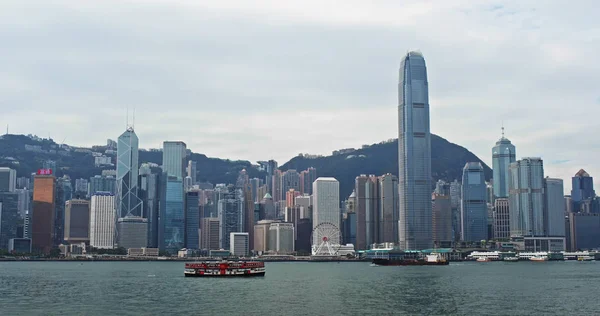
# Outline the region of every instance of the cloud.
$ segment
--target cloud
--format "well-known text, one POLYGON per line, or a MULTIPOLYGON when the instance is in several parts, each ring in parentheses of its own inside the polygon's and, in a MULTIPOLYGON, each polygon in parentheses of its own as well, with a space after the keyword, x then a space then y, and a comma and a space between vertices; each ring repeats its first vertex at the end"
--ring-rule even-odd
POLYGON ((599 49, 600 32, 592 13, 597 7, 596 1, 582 1, 576 6, 566 6, 560 1, 508 1, 336 1, 224 1, 110 0, 106 1, 13 1, 3 2, 0 12, 3 70, 0 74, 0 125, 9 124, 13 133, 30 133, 62 139, 73 145, 103 144, 106 138, 115 138, 124 130, 126 109, 136 109, 136 127, 142 147, 160 147, 163 140, 184 140, 192 150, 216 157, 254 160, 274 158, 282 163, 300 152, 326 154, 337 148, 356 147, 397 136, 397 79, 400 60, 407 50, 418 49, 424 53, 428 66, 432 131, 467 148, 491 164, 491 148, 499 136, 503 121, 508 136, 517 147, 517 156, 540 156, 546 160, 546 175, 564 178, 566 190, 570 189, 569 177, 582 167, 600 179, 600 168, 594 159, 600 152, 600 142, 594 137, 600 129, 593 119, 600 114, 596 84, 600 78, 600 64, 594 57, 599 49))

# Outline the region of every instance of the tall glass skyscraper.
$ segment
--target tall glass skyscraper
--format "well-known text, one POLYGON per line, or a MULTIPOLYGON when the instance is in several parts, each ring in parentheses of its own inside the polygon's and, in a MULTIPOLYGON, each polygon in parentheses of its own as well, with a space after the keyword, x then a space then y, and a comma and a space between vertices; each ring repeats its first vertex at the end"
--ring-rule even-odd
POLYGON ((163 174, 164 181, 162 185, 163 192, 160 205, 159 228, 159 249, 164 250, 172 254, 177 253, 177 251, 184 247, 184 242, 185 230, 184 223, 185 219, 184 204, 184 196, 182 180, 175 177, 163 174))
POLYGON ((573 209, 577 212, 581 212, 581 202, 594 198, 596 194, 594 190, 593 179, 585 170, 581 169, 575 175, 572 179, 572 185, 571 196, 573 205, 573 209))
POLYGON ((163 144, 163 160, 162 164, 163 172, 166 172, 169 176, 173 176, 179 179, 183 180, 184 176, 185 167, 187 166, 186 162, 187 152, 186 143, 179 141, 165 141, 163 144))
POLYGON ((116 168, 117 194, 117 213, 119 217, 134 216, 141 216, 141 211, 142 201, 138 197, 137 193, 138 185, 138 176, 139 164, 138 160, 139 142, 138 137, 130 126, 118 139, 117 148, 117 164, 116 168))
POLYGON ((492 149, 493 159, 492 163, 493 167, 493 186, 494 196, 497 198, 507 198, 509 193, 509 184, 508 179, 509 165, 516 161, 516 151, 515 147, 508 139, 504 137, 504 130, 503 128, 502 137, 497 141, 495 146, 492 149))
POLYGON ((543 162, 541 158, 524 158, 509 165, 509 195, 510 231, 511 237, 516 236, 541 236, 545 235, 544 228, 544 179, 543 162))
POLYGON ((486 186, 483 167, 480 162, 468 162, 463 169, 461 201, 461 239, 464 241, 474 242, 488 239, 487 222, 486 186))
POLYGON ((398 139, 399 153, 399 180, 398 184, 400 197, 399 238, 400 247, 407 250, 431 248, 433 244, 432 237, 431 170, 431 144, 427 74, 425 61, 423 55, 419 52, 408 52, 402 61, 400 66, 398 91, 399 99, 398 111, 399 133, 398 139))

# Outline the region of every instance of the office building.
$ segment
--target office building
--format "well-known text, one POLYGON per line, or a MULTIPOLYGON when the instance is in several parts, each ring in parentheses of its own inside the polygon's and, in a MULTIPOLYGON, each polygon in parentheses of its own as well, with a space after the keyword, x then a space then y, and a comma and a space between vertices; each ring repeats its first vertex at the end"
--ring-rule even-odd
POLYGON ((24 189, 16 189, 15 192, 18 196, 18 205, 19 213, 22 218, 24 218, 27 213, 29 212, 31 203, 30 204, 32 197, 32 191, 26 188, 22 188, 24 189))
POLYGON ((493 192, 495 197, 500 198, 508 198, 509 192, 509 183, 508 178, 510 164, 516 161, 516 151, 515 147, 508 139, 504 137, 504 128, 502 128, 502 136, 496 143, 492 149, 493 161, 492 159, 493 175, 493 192))
POLYGON ((269 227, 269 250, 276 254, 293 254, 295 249, 294 247, 295 243, 294 234, 294 225, 291 223, 272 223, 269 227))
POLYGON ((142 216, 148 220, 148 241, 147 243, 149 248, 158 248, 159 215, 160 210, 159 206, 161 190, 160 187, 161 183, 161 173, 152 173, 149 167, 145 168, 140 167, 139 184, 138 196, 143 202, 142 216))
POLYGON ((270 220, 259 220, 254 226, 253 231, 254 229, 254 248, 253 250, 259 254, 262 254, 269 251, 269 240, 270 226, 272 223, 276 223, 276 221, 270 220))
MULTIPOLYGON (((344 229, 343 234, 344 240, 343 244, 349 244, 356 245, 357 226, 357 222, 356 213, 353 211, 349 211, 344 214, 344 229)), ((298 231, 299 227, 300 220, 295 230, 298 231)))
POLYGON ((172 254, 176 254, 180 249, 184 248, 184 244, 185 228, 184 224, 185 218, 185 208, 183 186, 182 179, 175 176, 167 176, 167 172, 163 172, 161 188, 162 191, 160 207, 159 224, 159 250, 166 251, 172 254))
MULTIPOLYGON (((56 247, 60 244, 64 243, 64 234, 65 212, 66 201, 71 200, 73 197, 74 193, 70 177, 66 175, 56 179, 55 205, 54 220, 54 227, 53 246, 56 247)), ((83 198, 84 192, 75 192, 76 196, 80 196, 83 198)))
POLYGON ((133 216, 141 216, 142 201, 138 196, 138 183, 139 163, 138 159, 139 151, 139 140, 132 127, 129 127, 124 133, 119 136, 117 146, 116 186, 117 211, 118 217, 133 216))
POLYGON ((572 179, 572 184, 571 197, 573 205, 574 212, 585 212, 586 210, 585 204, 593 199, 596 195, 594 189, 593 179, 585 170, 581 169, 575 175, 572 179))
POLYGON ((0 193, 0 249, 8 249, 10 239, 22 237, 18 235, 17 229, 23 224, 22 219, 19 213, 18 203, 19 201, 19 196, 16 192, 4 191, 0 193))
POLYGON ((243 232, 247 232, 249 235, 249 249, 253 249, 254 235, 253 228, 256 221, 255 214, 255 204, 252 197, 252 191, 250 181, 244 184, 242 191, 243 215, 244 216, 243 223, 243 232))
POLYGON ((97 175, 90 178, 89 181, 89 186, 88 195, 91 196, 97 192, 109 192, 115 195, 116 191, 116 179, 111 176, 105 176, 97 175))
POLYGON ((187 166, 186 170, 187 172, 187 176, 191 178, 192 185, 196 184, 197 182, 197 162, 195 161, 189 160, 187 166))
POLYGON ((116 199, 114 195, 108 192, 96 192, 91 196, 90 207, 90 246, 97 248, 110 249, 114 248, 115 240, 115 230, 116 214, 115 203, 116 199))
POLYGON ((32 248, 31 239, 27 238, 13 238, 9 240, 8 246, 8 250, 10 253, 23 254, 31 253, 32 252, 32 248))
POLYGON ((372 179, 366 175, 363 174, 355 178, 355 189, 354 189, 356 208, 356 217, 357 221, 356 228, 357 229, 356 236, 356 248, 360 250, 370 249, 368 248, 373 242, 373 229, 372 224, 374 212, 370 212, 367 217, 367 211, 374 208, 372 198, 374 193, 373 190, 374 186, 371 181, 372 179))
MULTIPOLYGON (((341 235, 341 216, 339 208, 340 199, 339 196, 339 183, 335 178, 327 177, 318 177, 313 184, 313 216, 312 221, 313 225, 313 229, 324 223, 329 223, 339 230, 341 235)), ((329 241, 333 244, 340 244, 342 240, 334 240, 333 238, 329 241)))
POLYGON ((496 198, 494 202, 494 217, 493 221, 494 227, 493 231, 494 233, 494 239, 501 240, 508 240, 510 237, 510 221, 509 202, 507 198, 496 198))
POLYGON ((32 244, 33 252, 40 253, 49 254, 52 248, 55 224, 55 186, 55 177, 51 175, 36 175, 34 179, 32 215, 32 244))
POLYGON ((16 170, 5 167, 0 167, 0 192, 13 192, 16 188, 16 170))
POLYGON ((423 56, 420 52, 408 52, 401 62, 398 90, 399 100, 398 110, 399 124, 399 135, 398 139, 399 153, 399 189, 400 199, 399 238, 400 248, 407 250, 430 249, 433 244, 432 240, 431 173, 431 141, 429 111, 428 86, 426 66, 423 56))
POLYGON ((398 177, 388 173, 380 177, 379 182, 380 187, 379 190, 379 199, 380 197, 379 205, 380 211, 377 217, 379 218, 378 229, 379 234, 377 242, 382 243, 386 242, 397 243, 398 239, 398 224, 399 206, 398 183, 398 177))
POLYGON ((249 252, 249 234, 246 232, 231 232, 229 238, 230 243, 228 248, 230 251, 231 255, 236 256, 243 257, 248 256, 249 252))
POLYGON ((565 212, 563 180, 546 177, 544 180, 544 193, 545 197, 544 218, 545 232, 547 236, 565 236, 565 212))
POLYGON ((282 185, 281 187, 282 179, 282 173, 279 169, 275 169, 273 173, 271 181, 272 182, 271 189, 271 195, 273 198, 273 202, 277 202, 283 198, 281 198, 282 194, 282 185))
POLYGON ((220 246, 222 249, 229 250, 230 242, 230 234, 236 232, 241 232, 244 227, 244 219, 243 212, 244 204, 241 190, 230 188, 230 190, 222 195, 218 202, 218 210, 220 238, 220 246))
POLYGON ((277 216, 276 211, 275 205, 273 199, 271 195, 267 193, 263 198, 263 199, 260 203, 263 210, 264 215, 264 219, 271 220, 275 220, 277 216))
POLYGON ((483 167, 480 162, 468 162, 463 169, 461 204, 461 241, 474 242, 488 239, 488 216, 486 198, 486 186, 483 167))
POLYGON ((281 175, 281 179, 280 188, 281 195, 278 201, 281 200, 285 200, 286 196, 285 194, 292 189, 297 192, 300 192, 300 175, 295 169, 291 169, 286 171, 281 175))
POLYGON ((84 195, 85 193, 86 196, 89 189, 89 183, 87 179, 80 178, 75 180, 75 192, 76 192, 78 196, 76 197, 81 198, 85 197, 84 195))
POLYGON ((147 219, 141 217, 133 216, 128 217, 123 217, 118 219, 117 224, 118 242, 117 240, 118 246, 126 249, 133 248, 147 248, 147 235, 148 223, 147 219))
POLYGON ((317 176, 317 169, 312 167, 311 167, 306 170, 301 172, 301 178, 302 184, 300 190, 302 194, 305 194, 312 195, 312 183, 316 180, 317 176))
POLYGON ((258 178, 253 178, 249 180, 249 181, 251 193, 251 198, 254 203, 259 203, 261 198, 266 194, 266 190, 263 194, 263 195, 258 196, 258 191, 261 185, 261 180, 258 178))
POLYGON ((543 193, 544 185, 544 179, 543 162, 541 158, 523 158, 523 159, 511 164, 509 168, 509 199, 510 223, 511 237, 516 236, 544 236, 544 197, 543 193))
POLYGON ((450 194, 452 213, 452 223, 453 235, 454 241, 460 241, 461 221, 460 211, 461 199, 461 192, 462 184, 455 179, 454 181, 450 183, 450 194))
POLYGON ((201 219, 201 237, 200 239, 201 249, 210 250, 217 250, 220 248, 219 244, 220 238, 219 231, 220 227, 218 218, 206 217, 201 219))
POLYGON ((570 228, 569 226, 570 236, 570 251, 596 249, 600 248, 600 213, 568 213, 570 228))
POLYGON ((452 215, 451 200, 449 195, 442 195, 435 193, 432 196, 432 223, 433 227, 432 229, 434 245, 438 247, 447 247, 451 246, 453 240, 452 229, 452 215))
POLYGON ((200 245, 199 243, 200 237, 199 232, 200 228, 199 197, 199 191, 191 191, 186 193, 186 202, 185 225, 185 248, 190 249, 200 249, 200 245))
POLYGON ((88 243, 90 240, 90 202, 86 200, 74 199, 76 200, 70 200, 66 202, 65 220, 64 229, 64 241, 71 244, 76 243, 81 243, 83 242, 88 243))
POLYGON ((163 172, 167 173, 169 177, 170 176, 174 176, 179 180, 183 181, 185 168, 187 165, 186 160, 187 156, 187 152, 186 143, 179 141, 164 141, 163 144, 163 155, 162 166, 163 172))

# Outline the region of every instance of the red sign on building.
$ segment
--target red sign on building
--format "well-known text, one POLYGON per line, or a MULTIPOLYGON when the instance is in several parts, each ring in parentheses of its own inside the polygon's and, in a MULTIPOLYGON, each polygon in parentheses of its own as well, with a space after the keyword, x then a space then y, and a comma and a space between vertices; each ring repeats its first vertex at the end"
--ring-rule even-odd
POLYGON ((38 175, 52 175, 52 169, 38 169, 37 174, 38 175))

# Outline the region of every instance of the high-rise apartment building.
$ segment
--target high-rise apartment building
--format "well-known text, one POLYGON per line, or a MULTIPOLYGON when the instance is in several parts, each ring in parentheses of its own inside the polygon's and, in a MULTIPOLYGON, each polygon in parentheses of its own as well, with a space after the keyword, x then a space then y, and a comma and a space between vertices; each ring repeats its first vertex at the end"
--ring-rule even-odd
POLYGON ((403 59, 400 66, 398 92, 399 99, 398 110, 399 134, 398 138, 399 154, 399 192, 400 196, 399 241, 401 250, 428 249, 433 245, 432 239, 431 174, 431 143, 427 73, 425 60, 420 52, 409 52, 403 59))
POLYGON ((510 164, 516 161, 516 151, 515 147, 508 139, 504 137, 504 128, 502 128, 502 136, 496 143, 492 149, 493 183, 494 196, 498 198, 507 198, 509 194, 509 180, 508 182, 509 168, 510 164))
POLYGON ((487 226, 488 220, 488 216, 486 198, 486 186, 483 167, 480 162, 468 162, 463 169, 462 185, 461 212, 461 240, 470 242, 474 242, 488 239, 488 230, 487 226))
POLYGON ((115 227, 116 221, 115 198, 113 194, 106 192, 98 192, 91 195, 90 208, 90 246, 97 248, 113 249, 115 242, 115 227))
POLYGON ((541 158, 524 158, 510 165, 509 170, 509 200, 510 222, 511 236, 544 236, 544 197, 543 193, 544 185, 544 177, 543 162, 541 158))
POLYGON ((90 202, 86 200, 76 199, 66 201, 64 231, 64 241, 73 244, 73 243, 90 242, 90 202))
POLYGON ((544 180, 544 193, 545 197, 544 220, 545 232, 547 236, 565 236, 565 212, 563 180, 562 179, 558 179, 546 177, 544 180))
POLYGON ((16 188, 16 170, 5 167, 0 167, 0 192, 13 192, 16 188))
POLYGON ((185 168, 187 165, 186 161, 187 155, 187 148, 185 143, 181 141, 164 141, 163 144, 163 157, 162 166, 163 172, 167 173, 169 177, 170 176, 174 176, 178 179, 183 181, 185 168))
POLYGON ((32 217, 32 247, 33 251, 48 254, 52 248, 55 224, 55 196, 56 184, 55 177, 51 175, 36 175, 34 179, 32 217))
POLYGON ((118 217, 133 216, 141 216, 142 200, 137 196, 138 186, 139 163, 138 159, 139 149, 139 140, 133 129, 130 126, 124 133, 119 136, 117 146, 116 186, 117 211, 118 217))
MULTIPOLYGON (((329 223, 336 227, 340 232, 341 237, 341 216, 339 207, 340 203, 339 192, 339 183, 335 178, 327 177, 318 177, 313 184, 313 229, 324 223, 329 223)), ((333 244, 340 244, 342 240, 332 240, 328 241, 333 244)))

